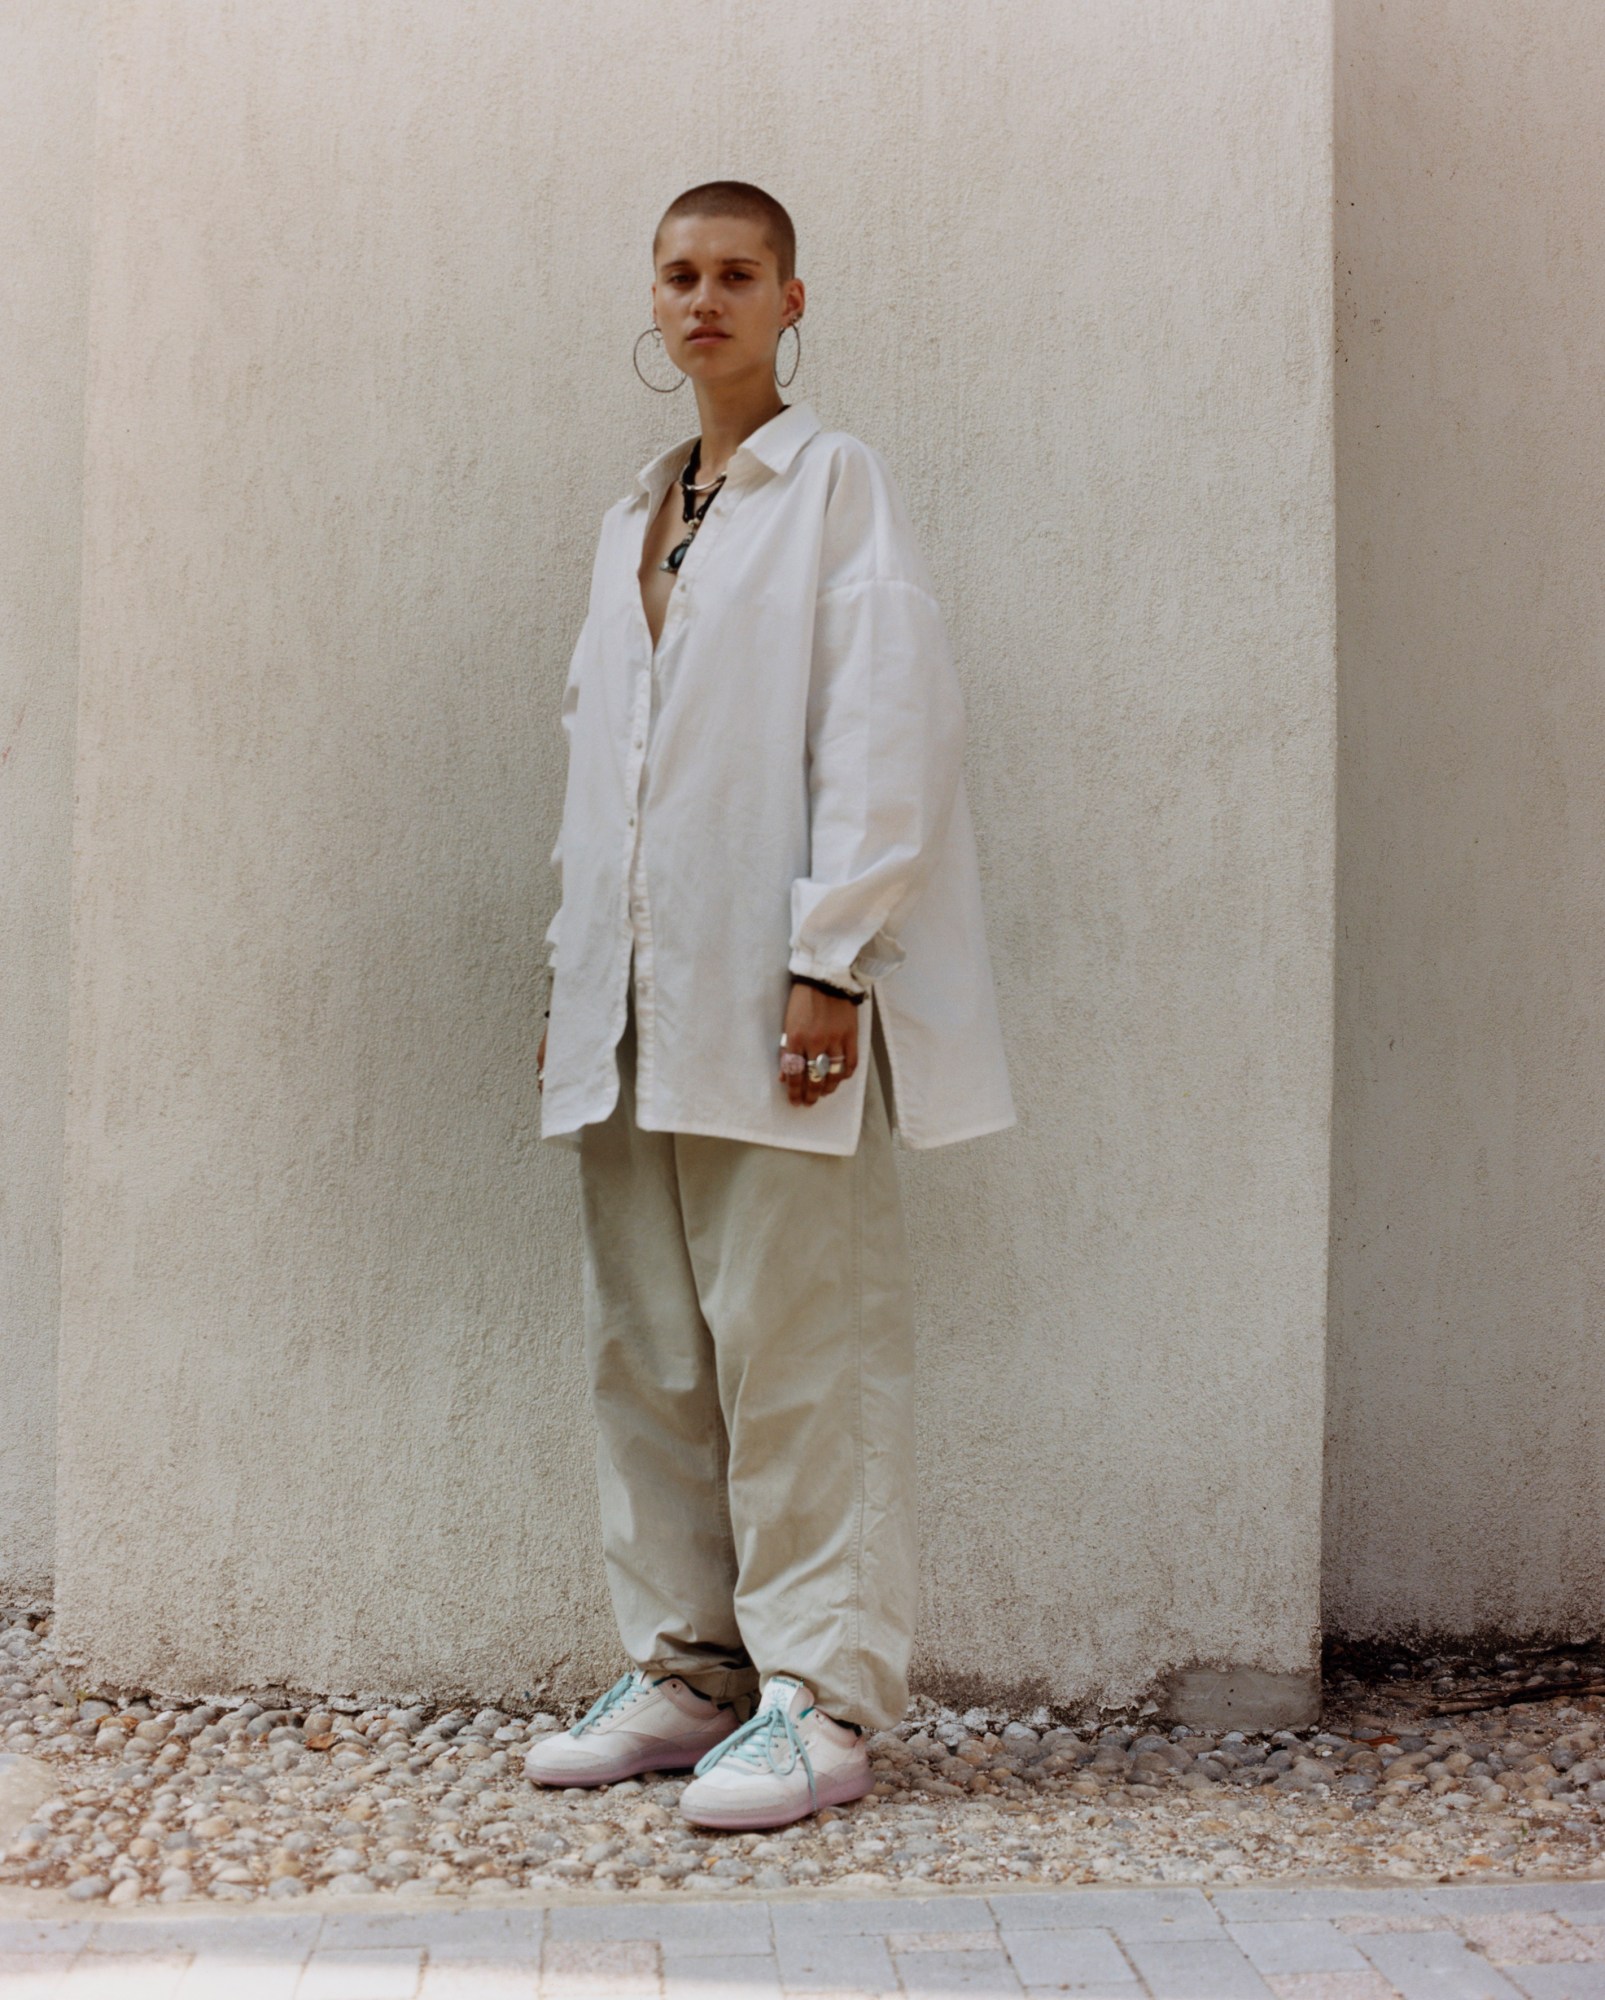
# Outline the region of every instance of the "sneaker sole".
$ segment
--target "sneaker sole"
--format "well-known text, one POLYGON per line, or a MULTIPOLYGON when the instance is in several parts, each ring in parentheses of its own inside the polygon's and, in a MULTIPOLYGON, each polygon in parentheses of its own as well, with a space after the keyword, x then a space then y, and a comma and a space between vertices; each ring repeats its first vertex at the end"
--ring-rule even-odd
POLYGON ((867 1795, 873 1789, 874 1777, 871 1771, 820 1781, 815 1800, 805 1800, 796 1808, 728 1807, 691 1808, 681 1801, 681 1814, 689 1822, 718 1830, 751 1831, 790 1825, 809 1816, 821 1808, 851 1803, 867 1795))
POLYGON ((525 1767, 524 1774, 527 1781, 545 1788, 568 1788, 595 1789, 654 1772, 677 1774, 693 1769, 700 1757, 717 1744, 711 1744, 693 1753, 685 1753, 677 1759, 673 1756, 653 1755, 610 1768, 600 1774, 592 1773, 540 1776, 525 1767))

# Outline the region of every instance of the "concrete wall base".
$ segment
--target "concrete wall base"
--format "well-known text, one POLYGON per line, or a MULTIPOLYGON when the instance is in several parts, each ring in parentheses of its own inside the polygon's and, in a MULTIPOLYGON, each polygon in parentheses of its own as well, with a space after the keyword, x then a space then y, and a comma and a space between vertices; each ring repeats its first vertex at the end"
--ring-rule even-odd
POLYGON ((1162 1717, 1168 1723, 1183 1723, 1217 1732, 1235 1729, 1246 1731, 1302 1728, 1320 1721, 1321 1681, 1318 1671, 1279 1673, 1243 1666, 1220 1669, 1183 1668, 1165 1677, 1158 1696, 1162 1717))

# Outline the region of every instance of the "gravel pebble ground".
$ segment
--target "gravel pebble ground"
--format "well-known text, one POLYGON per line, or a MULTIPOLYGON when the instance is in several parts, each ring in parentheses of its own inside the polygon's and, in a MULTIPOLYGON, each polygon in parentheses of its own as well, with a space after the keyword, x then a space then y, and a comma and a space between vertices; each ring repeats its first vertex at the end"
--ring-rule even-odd
POLYGON ((901 1727, 872 1739, 876 1793, 773 1835, 704 1835, 676 1812, 681 1780, 645 1780, 591 1792, 538 1791, 521 1775, 528 1739, 572 1718, 371 1698, 274 1707, 242 1696, 176 1705, 89 1692, 53 1654, 48 1610, 0 1610, 0 1891, 59 1892, 71 1903, 111 1905, 404 1894, 490 1900, 516 1889, 635 1893, 844 1887, 875 1890, 1048 1883, 1249 1884, 1281 1879, 1450 1881, 1605 1875, 1605 1677, 1577 1660, 1503 1655, 1489 1666, 1363 1664, 1328 1674, 1325 1726, 1266 1734, 1153 1727, 1152 1719, 951 1710, 922 1699, 901 1727), (1488 1705, 1453 1713, 1456 1695, 1488 1705))

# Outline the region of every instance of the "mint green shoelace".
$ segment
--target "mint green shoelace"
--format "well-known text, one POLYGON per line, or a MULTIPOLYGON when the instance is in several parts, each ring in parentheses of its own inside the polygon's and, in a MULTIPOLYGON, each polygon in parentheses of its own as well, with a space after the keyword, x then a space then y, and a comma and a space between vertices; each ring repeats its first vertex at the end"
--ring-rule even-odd
POLYGON ((648 1677, 637 1668, 625 1673, 607 1692, 602 1695, 568 1732, 573 1737, 578 1738, 589 1728, 604 1720, 610 1713, 628 1698, 637 1687, 644 1688, 649 1685, 648 1677))
MULTIPOLYGON (((808 1782, 810 1802, 817 1809, 817 1790, 811 1762, 788 1707, 763 1708, 706 1754, 695 1764, 694 1775, 701 1778, 726 1756, 733 1754, 736 1762, 758 1769, 765 1762, 774 1776, 786 1777, 801 1763, 808 1782), (783 1743, 789 1752, 785 1764, 776 1762, 776 1751, 783 1743)), ((802 1713, 812 1713, 812 1705, 802 1713)))

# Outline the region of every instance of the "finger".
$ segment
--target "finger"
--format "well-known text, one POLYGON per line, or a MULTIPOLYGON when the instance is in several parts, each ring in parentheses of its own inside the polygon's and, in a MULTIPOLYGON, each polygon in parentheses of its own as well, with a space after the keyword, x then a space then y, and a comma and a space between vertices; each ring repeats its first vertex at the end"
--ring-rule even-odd
POLYGON ((856 1046, 850 1041, 841 1050, 831 1052, 833 1061, 839 1056, 844 1066, 829 1076, 825 1086, 827 1092, 833 1091, 852 1077, 857 1067, 856 1046))

